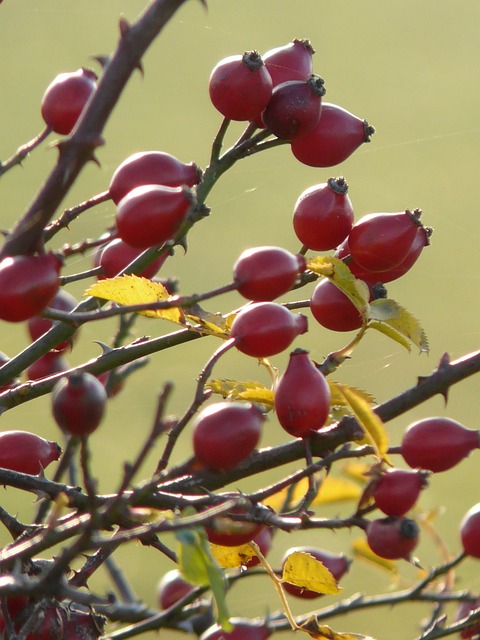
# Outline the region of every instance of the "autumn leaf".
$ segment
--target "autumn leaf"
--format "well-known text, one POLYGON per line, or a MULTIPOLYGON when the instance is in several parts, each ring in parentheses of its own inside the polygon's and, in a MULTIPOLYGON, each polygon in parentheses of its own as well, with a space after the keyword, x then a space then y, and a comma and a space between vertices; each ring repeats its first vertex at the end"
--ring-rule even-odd
POLYGON ((248 543, 244 545, 233 547, 218 545, 214 544, 210 544, 210 550, 212 555, 220 567, 227 569, 239 568, 247 564, 250 559, 256 556, 255 552, 251 545, 248 543))
POLYGON ((354 277, 347 265, 342 260, 328 256, 317 256, 307 261, 307 268, 311 271, 315 273, 326 277, 345 294, 363 316, 367 316, 369 307, 369 299, 370 295, 368 286, 365 282, 354 277))
POLYGON ((318 593, 331 595, 340 593, 341 590, 332 574, 322 562, 318 560, 308 553, 299 551, 290 553, 283 566, 282 581, 290 583, 295 585, 318 593))
POLYGON ((304 631, 310 635, 313 638, 317 640, 375 640, 370 636, 365 636, 361 634, 337 632, 326 625, 320 625, 314 615, 298 628, 299 631, 304 631))
POLYGON ((228 379, 215 379, 206 384, 206 389, 225 398, 233 400, 241 400, 264 405, 264 408, 273 409, 274 394, 272 390, 258 382, 249 380, 245 381, 239 381, 228 379))
POLYGON ((406 309, 393 300, 389 299, 378 299, 371 302, 368 314, 369 320, 369 327, 377 329, 390 337, 410 350, 409 342, 416 346, 421 352, 429 352, 428 340, 426 335, 418 320, 406 309))

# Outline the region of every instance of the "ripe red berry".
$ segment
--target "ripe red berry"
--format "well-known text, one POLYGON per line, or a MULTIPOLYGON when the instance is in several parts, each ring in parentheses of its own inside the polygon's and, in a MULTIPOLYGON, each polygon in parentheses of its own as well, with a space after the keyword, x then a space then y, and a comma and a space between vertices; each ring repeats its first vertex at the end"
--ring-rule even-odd
POLYGON ((294 156, 305 165, 316 167, 327 167, 336 165, 347 159, 362 143, 369 142, 375 130, 366 121, 359 118, 337 105, 323 102, 320 120, 314 129, 307 135, 292 141, 291 148, 294 156))
POLYGON ((171 187, 179 187, 183 185, 193 187, 200 182, 202 172, 195 163, 183 163, 171 154, 160 151, 137 152, 127 158, 117 167, 110 181, 109 192, 112 199, 116 204, 131 191, 137 187, 152 184, 171 187))
POLYGON ((480 502, 471 508, 464 516, 460 524, 460 535, 463 548, 466 554, 476 558, 480 558, 480 502))
POLYGON ((54 351, 46 353, 31 364, 27 369, 27 380, 38 380, 49 376, 67 371, 70 367, 66 359, 60 354, 54 351))
POLYGON ((293 80, 306 80, 312 75, 313 67, 312 57, 315 52, 309 40, 303 39, 296 39, 285 45, 271 49, 263 55, 263 61, 272 79, 273 88, 285 82, 293 80))
MULTIPOLYGON (((46 333, 54 325, 54 321, 37 315, 29 319, 27 324, 29 335, 33 342, 46 333)), ((78 304, 75 298, 69 293, 63 289, 60 288, 48 305, 50 308, 66 312, 71 312, 78 304)), ((60 343, 55 347, 54 351, 61 352, 66 350, 71 347, 72 341, 68 340, 60 343)))
POLYGON ((257 406, 245 403, 220 402, 205 407, 196 417, 193 423, 193 446, 195 455, 198 461, 209 468, 215 470, 225 470, 235 467, 252 453, 260 438, 262 427, 265 417, 263 413, 257 406))
POLYGON ((25 473, 32 475, 38 475, 52 462, 59 459, 61 453, 61 449, 57 443, 45 439, 32 433, 24 431, 13 430, 9 431, 0 432, 0 467, 14 471, 25 473))
POLYGON ((246 249, 239 257, 233 267, 233 277, 240 294, 246 298, 255 301, 270 301, 285 293, 291 289, 295 283, 299 274, 305 270, 306 266, 305 258, 300 255, 295 255, 281 248, 268 246, 246 249))
POLYGON ((336 248, 348 235, 354 223, 354 214, 352 204, 348 195, 348 185, 343 177, 330 178, 327 182, 312 186, 304 191, 299 197, 294 207, 293 224, 296 235, 303 245, 312 250, 319 251, 327 251, 336 248))
POLYGON ((427 485, 428 472, 421 470, 408 470, 396 468, 387 469, 387 470, 375 480, 372 491, 372 495, 378 508, 387 515, 392 516, 398 516, 406 514, 416 503, 419 497, 420 493, 427 485))
POLYGON ((247 506, 235 506, 228 512, 218 516, 214 517, 212 523, 205 527, 205 530, 209 541, 213 544, 230 547, 243 545, 253 540, 260 532, 264 527, 264 525, 247 520, 249 511, 247 506), (235 518, 235 516, 240 516, 240 518, 235 518))
POLYGON ((308 328, 307 318, 299 314, 294 314, 285 307, 272 302, 258 302, 250 305, 241 310, 235 318, 231 327, 231 337, 235 339, 237 348, 242 352, 253 357, 264 358, 280 353, 290 346, 295 337, 306 332, 308 328))
POLYGON ((348 249, 353 261, 365 270, 379 272, 397 267, 408 257, 420 226, 421 210, 415 209, 412 213, 409 209, 399 213, 377 213, 365 215, 354 224, 348 236, 348 249))
MULTIPOLYGON (((285 554, 282 560, 282 570, 288 558, 292 553, 297 552, 307 553, 323 564, 331 573, 337 582, 343 577, 348 570, 351 562, 344 554, 338 554, 319 548, 307 546, 301 546, 288 549, 285 554)), ((286 582, 282 582, 283 586, 288 593, 302 599, 313 599, 321 597, 324 594, 286 582)))
POLYGON ((85 436, 95 431, 101 421, 105 410, 107 396, 104 386, 96 377, 89 373, 77 371, 61 379, 52 390, 52 412, 57 423, 64 432, 74 436, 85 436))
POLYGON ((400 517, 391 516, 374 520, 368 523, 366 530, 367 542, 373 552, 379 556, 388 559, 410 559, 410 554, 418 544, 419 528, 417 524, 414 520, 402 516, 400 517))
POLYGON ((401 443, 401 452, 409 467, 429 470, 433 472, 440 472, 445 471, 455 466, 475 449, 480 448, 479 431, 468 429, 456 421, 445 417, 431 417, 414 422, 407 427, 401 443))
POLYGON ((312 294, 310 302, 310 308, 315 319, 325 328, 335 331, 349 331, 358 329, 362 326, 364 321, 362 315, 344 293, 334 284, 325 278, 321 280, 316 286, 312 294))
POLYGON ((59 288, 59 275, 61 264, 60 260, 52 253, 38 255, 20 255, 4 258, 0 263, 0 319, 12 322, 20 322, 39 314, 50 302, 59 288))
POLYGON ((74 72, 62 73, 57 76, 47 88, 42 99, 41 108, 41 114, 46 124, 57 133, 65 135, 71 132, 84 108, 96 88, 97 76, 92 70, 82 68, 74 72))
POLYGON ((62 610, 63 623, 64 631, 63 640, 97 640, 101 635, 102 637, 105 624, 105 617, 96 614, 77 609, 70 605, 67 610, 62 610))
POLYGON ((209 92, 212 103, 219 112, 227 119, 239 121, 255 120, 267 106, 272 93, 272 80, 259 53, 254 50, 240 55, 230 56, 218 62, 211 74, 209 82, 209 92))
MULTIPOLYGON (((99 280, 106 278, 113 278, 121 272, 134 260, 139 257, 144 250, 130 246, 120 238, 116 238, 103 247, 95 256, 95 266, 101 266, 104 272, 98 275, 99 280)), ((149 278, 153 278, 166 260, 169 254, 165 250, 160 256, 138 275, 142 277, 149 278)))
POLYGON ((167 609, 175 604, 187 595, 192 592, 194 586, 183 578, 178 570, 173 569, 164 574, 157 586, 157 599, 160 609, 167 609))
POLYGON ((322 104, 322 98, 325 94, 324 81, 320 76, 312 75, 307 81, 301 80, 294 80, 283 83, 274 88, 271 98, 261 116, 264 126, 272 132, 278 138, 289 140, 300 138, 311 132, 319 122, 322 104))
POLYGON ((215 624, 207 629, 200 637, 199 640, 266 640, 272 633, 264 624, 246 619, 236 618, 231 618, 230 621, 234 628, 230 631, 223 630, 219 624, 215 624))
POLYGON ((172 239, 185 221, 188 212, 192 205, 192 196, 187 187, 170 187, 155 185, 144 185, 136 188, 129 192, 118 204, 116 218, 116 224, 120 238, 125 242, 133 247, 145 249, 172 239))
POLYGON ((281 426, 290 434, 296 437, 308 437, 311 433, 323 427, 327 420, 330 412, 331 392, 325 377, 315 366, 309 357, 308 351, 297 349, 290 354, 289 362, 285 371, 276 385, 274 403, 276 414, 281 426))

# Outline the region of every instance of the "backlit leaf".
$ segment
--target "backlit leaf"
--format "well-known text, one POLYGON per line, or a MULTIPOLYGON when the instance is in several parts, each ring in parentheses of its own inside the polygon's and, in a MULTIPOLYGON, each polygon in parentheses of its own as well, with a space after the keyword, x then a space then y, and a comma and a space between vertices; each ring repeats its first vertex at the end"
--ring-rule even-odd
POLYGON ((338 587, 337 582, 331 573, 322 562, 305 552, 295 551, 288 556, 283 566, 282 581, 291 583, 297 586, 323 594, 338 594, 342 589, 338 587))
POLYGON ((255 381, 239 381, 228 379, 215 379, 206 384, 206 389, 225 398, 233 400, 242 400, 264 405, 267 409, 272 409, 273 405, 274 395, 273 391, 260 383, 255 381))
POLYGON ((316 498, 312 502, 313 505, 328 504, 353 500, 358 500, 362 492, 361 487, 356 483, 346 479, 328 475, 323 480, 320 485, 316 498))
POLYGON ((352 548, 354 555, 358 558, 366 561, 380 569, 384 570, 393 575, 399 574, 398 565, 396 561, 383 558, 379 556, 372 551, 365 538, 356 538, 352 544, 352 548))
POLYGON ((374 446, 378 454, 387 464, 391 464, 387 454, 388 448, 388 437, 382 421, 368 402, 351 388, 339 384, 338 388, 344 396, 350 406, 355 417, 365 432, 367 441, 374 446))
MULTIPOLYGON (((101 280, 94 284, 85 292, 84 296, 92 296, 111 301, 123 306, 153 303, 170 300, 171 296, 162 284, 154 282, 147 278, 140 277, 135 275, 124 275, 113 278, 101 280)), ((166 319, 176 323, 184 324, 184 316, 182 310, 176 306, 171 308, 164 309, 140 311, 137 313, 149 317, 166 319)))
POLYGON ((316 274, 325 276, 346 295, 363 316, 367 316, 369 305, 369 289, 365 282, 354 277, 350 270, 342 260, 328 256, 317 256, 307 261, 307 268, 316 274))
MULTIPOLYGON (((371 302, 368 316, 371 320, 380 322, 385 324, 415 345, 422 352, 429 352, 428 340, 426 335, 419 322, 410 312, 393 300, 389 299, 378 299, 371 302)), ((378 328, 375 324, 374 328, 378 328)))
POLYGON ((320 625, 314 615, 298 628, 298 630, 307 632, 312 638, 319 640, 375 640, 370 636, 365 636, 361 634, 337 632, 326 625, 320 625))
POLYGON ((250 559, 256 555, 251 545, 247 543, 247 544, 235 547, 222 546, 214 544, 210 544, 210 549, 212 554, 219 566, 225 569, 239 568, 247 563, 250 559))
MULTIPOLYGON (((337 386, 336 382, 327 378, 331 393, 331 421, 334 422, 339 421, 342 417, 353 414, 351 408, 344 395, 337 386)), ((347 387, 371 405, 376 404, 373 396, 366 391, 363 390, 356 387, 347 387)))

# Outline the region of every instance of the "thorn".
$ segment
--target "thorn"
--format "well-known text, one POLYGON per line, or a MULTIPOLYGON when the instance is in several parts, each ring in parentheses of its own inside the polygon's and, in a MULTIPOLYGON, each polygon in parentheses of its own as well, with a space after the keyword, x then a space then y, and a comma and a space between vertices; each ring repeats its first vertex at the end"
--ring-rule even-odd
POLYGON ((119 26, 121 37, 122 39, 126 37, 131 27, 130 24, 127 19, 123 16, 121 16, 119 22, 119 26))
POLYGON ((208 6, 206 0, 200 0, 201 5, 202 4, 206 11, 208 11, 208 6))
POLYGON ((102 354, 105 355, 113 351, 113 349, 108 345, 100 341, 93 341, 96 343, 100 346, 102 350, 102 354))
POLYGON ((92 59, 99 63, 103 70, 107 65, 108 65, 111 59, 111 55, 95 55, 90 57, 92 59))

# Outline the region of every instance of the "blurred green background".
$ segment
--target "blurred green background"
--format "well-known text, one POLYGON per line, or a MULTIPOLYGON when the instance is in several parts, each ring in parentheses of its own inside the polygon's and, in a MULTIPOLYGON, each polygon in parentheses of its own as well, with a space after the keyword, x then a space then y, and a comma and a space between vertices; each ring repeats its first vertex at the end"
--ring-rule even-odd
MULTIPOLYGON (((144 60, 145 76, 135 73, 105 130, 106 145, 97 152, 102 167, 88 166, 65 201, 66 208, 106 189, 115 167, 132 152, 158 148, 204 167, 221 118, 209 102, 207 86, 211 68, 223 57, 254 48, 262 52, 298 37, 309 37, 316 50, 314 71, 326 78, 327 98, 375 125, 375 138, 340 166, 324 170, 301 166, 284 146, 244 161, 223 177, 208 201, 213 214, 193 230, 185 257, 180 250, 163 268, 162 274, 179 278, 182 293, 200 292, 230 282, 233 262, 246 247, 268 244, 299 250, 291 225, 293 205, 304 188, 338 174, 346 176, 357 218, 369 212, 423 208, 424 223, 435 228, 431 244, 409 275, 389 285, 389 295, 419 317, 430 341, 430 355, 411 353, 372 331, 334 379, 364 388, 381 402, 415 384, 417 377, 433 371, 445 351, 454 359, 477 349, 480 335, 478 319, 478 185, 480 128, 479 37, 480 6, 477 1, 345 0, 336 2, 269 0, 211 1, 208 12, 192 0, 182 8, 148 52, 144 60)), ((133 22, 146 5, 141 1, 6 0, 0 7, 0 159, 5 159, 42 129, 39 104, 45 88, 58 73, 96 64, 90 56, 109 53, 116 47, 120 14, 133 22)), ((176 386, 168 412, 180 414, 188 407, 197 376, 218 343, 209 338, 152 356, 150 366, 132 378, 126 391, 110 402, 107 420, 90 441, 94 450, 93 466, 103 492, 115 491, 125 459, 130 461, 150 429, 161 384, 170 379, 176 386)), ((479 498, 477 453, 451 472, 434 477, 420 504, 426 509, 438 509, 436 525, 451 554, 459 551, 458 521, 479 498)), ((45 145, 0 181, 0 227, 7 230, 27 207, 55 162, 56 152, 45 145)), ((378 640, 403 640, 417 637, 421 619, 429 617, 429 606, 407 605, 392 610, 378 609, 331 620, 334 629, 371 635, 378 640)), ((388 425, 392 444, 398 444, 405 426, 415 418, 444 413, 470 427, 478 428, 478 379, 468 380, 451 390, 447 409, 441 396, 388 425)), ((158 554, 133 544, 118 556, 139 596, 154 606, 156 582, 171 565, 158 554)), ((279 607, 274 590, 261 576, 234 587, 227 600, 233 615, 251 617, 279 607)), ((2 415, 1 429, 30 429, 45 437, 60 438, 49 412, 49 398, 42 398, 2 415)), ((355 532, 280 534, 270 558, 274 566, 288 547, 307 544, 348 551, 355 532)), ((53 241, 53 248, 97 235, 114 220, 111 203, 89 211, 53 241)), ((345 597, 357 592, 380 593, 392 588, 391 577, 357 561, 342 584, 345 597)), ((105 321, 85 326, 68 360, 74 366, 100 354, 94 340, 108 341, 115 324, 105 321)), ((310 332, 296 341, 317 361, 346 342, 348 336, 323 330, 310 318, 310 332)), ((216 367, 215 376, 269 380, 253 359, 231 353, 216 367)), ((0 348, 11 356, 29 344, 24 325, 0 326, 0 348)), ((2 492, 2 505, 26 521, 35 507, 30 499, 9 488, 2 492)), ((479 564, 470 560, 459 569, 459 588, 480 589, 479 564)), ((425 534, 417 554, 426 568, 438 560, 437 550, 425 534)), ((160 322, 144 320, 137 323, 135 337, 171 331, 160 322)), ((272 416, 262 437, 264 447, 286 439, 272 416)), ((224 312, 243 303, 236 293, 211 302, 208 308, 224 312)), ((405 586, 418 576, 418 570, 405 563, 397 586, 405 586)), ((188 432, 173 457, 179 463, 191 452, 188 432)), ((91 255, 68 264, 70 274, 90 267, 91 255)), ((337 505, 321 511, 321 515, 349 514, 352 505, 337 505)), ((151 472, 162 449, 161 441, 143 472, 151 472)), ((104 591, 111 588, 105 575, 97 575, 96 587, 104 591)), ((77 283, 68 289, 79 298, 87 284, 77 283)), ((262 486, 281 477, 282 470, 258 481, 262 486)), ((294 614, 309 610, 312 606, 294 601, 294 614)), ((282 371, 287 355, 271 359, 282 371)), ((232 143, 243 129, 236 124, 230 133, 232 143)), ((332 604, 334 597, 325 597, 318 606, 332 604)))

